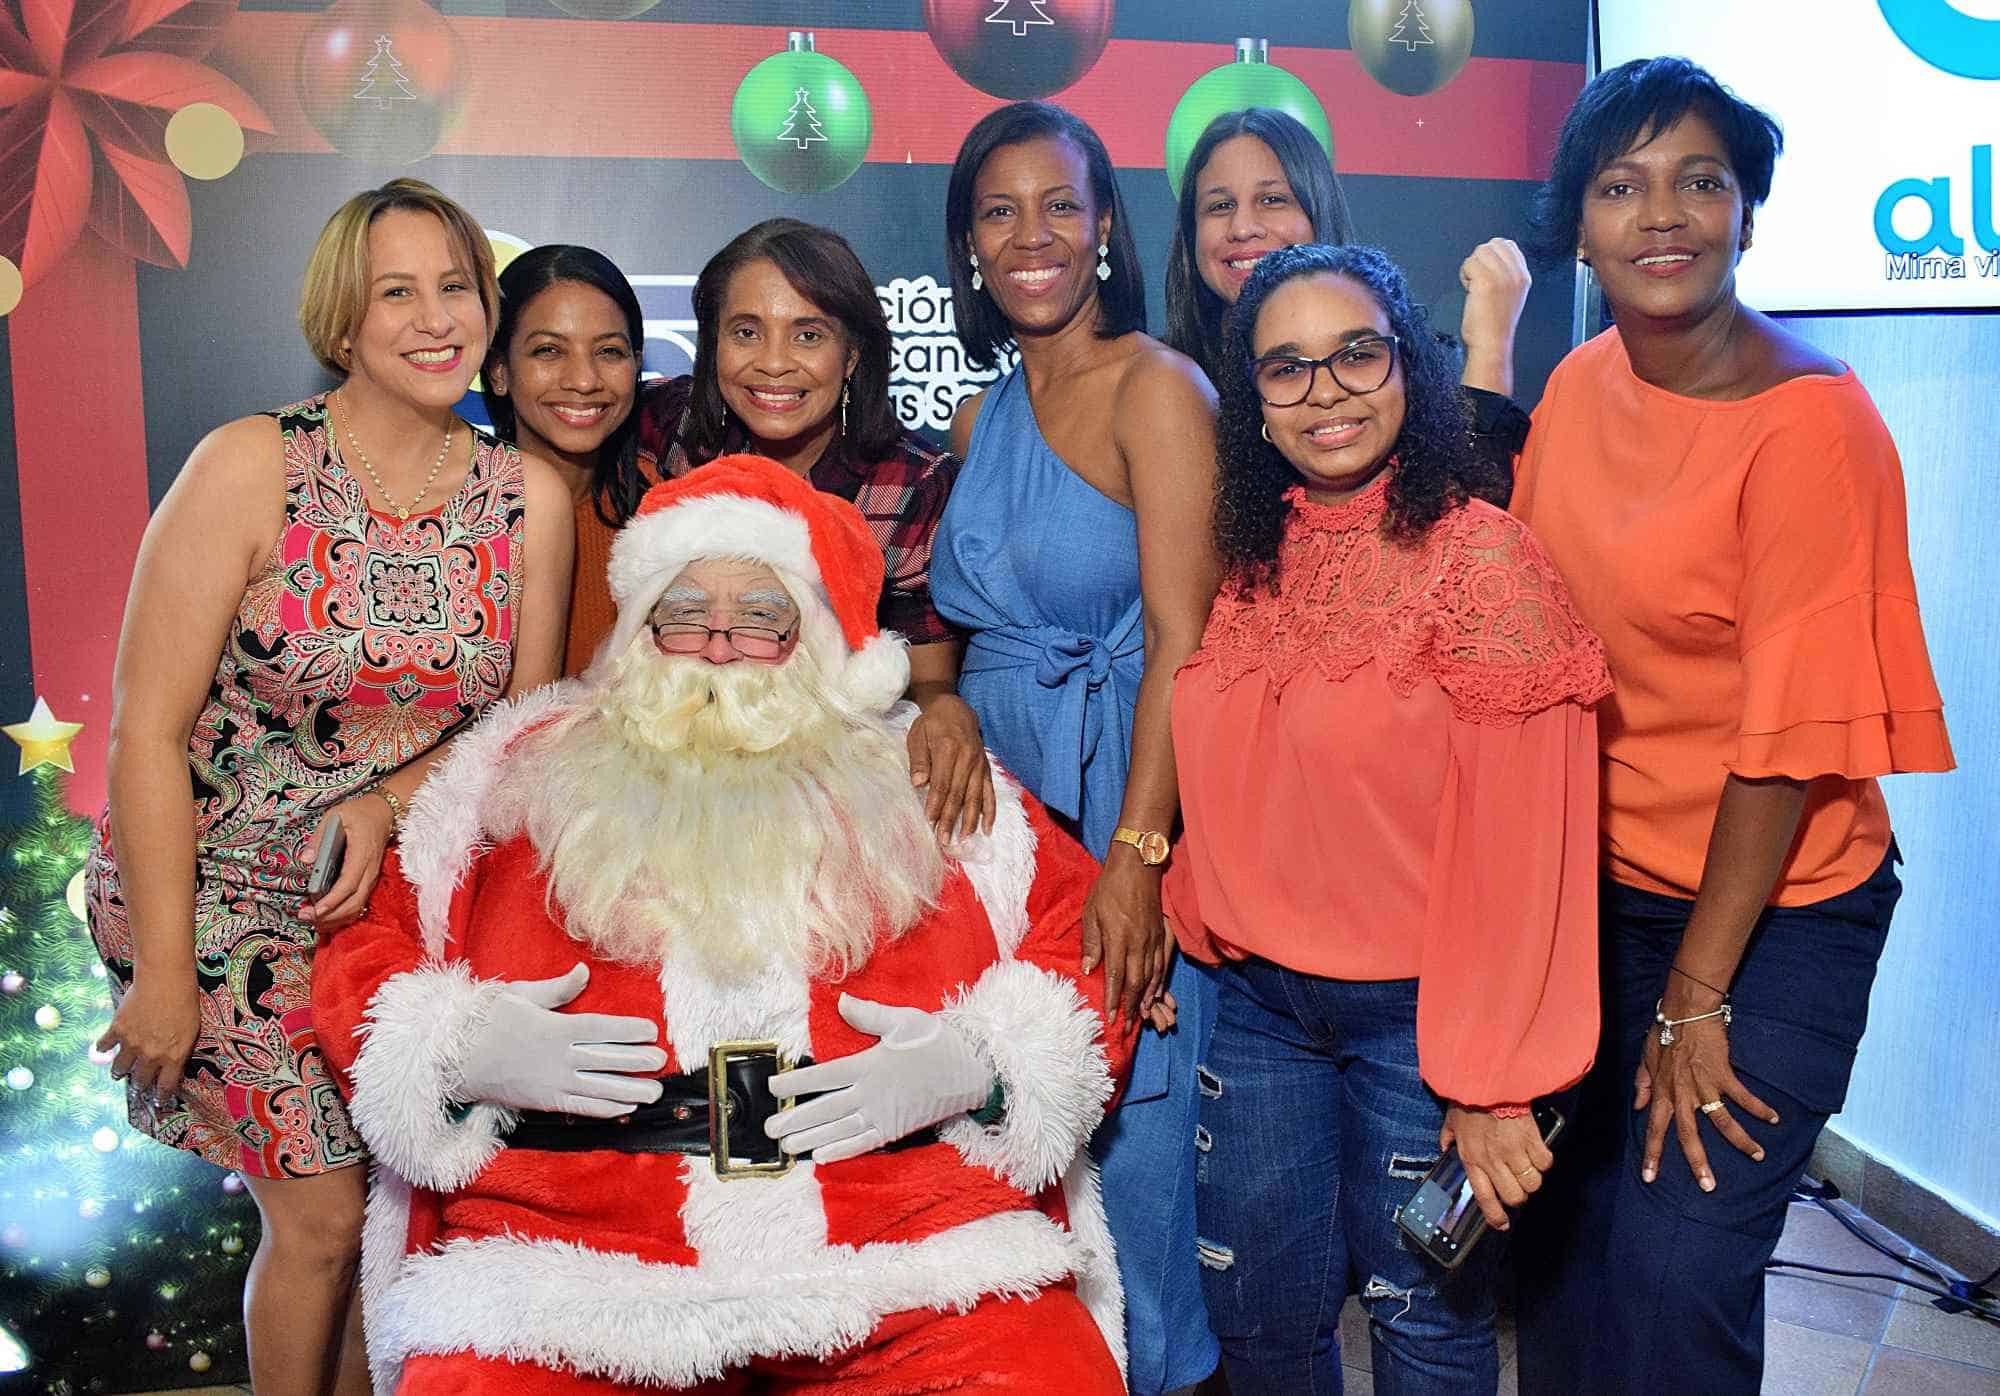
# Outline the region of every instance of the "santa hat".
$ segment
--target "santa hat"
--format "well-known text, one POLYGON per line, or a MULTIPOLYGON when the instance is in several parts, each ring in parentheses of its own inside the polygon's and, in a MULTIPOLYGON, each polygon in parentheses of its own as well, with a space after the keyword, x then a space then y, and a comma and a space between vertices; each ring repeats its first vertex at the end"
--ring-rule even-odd
POLYGON ((883 554, 860 511, 849 501, 821 491, 777 462, 753 454, 725 456, 650 489, 612 544, 608 582, 619 616, 600 661, 624 654, 675 577, 693 560, 724 558, 762 562, 782 575, 801 610, 801 643, 810 647, 832 687, 842 696, 867 710, 881 712, 897 702, 909 684, 906 644, 898 634, 878 630, 875 617, 885 569, 883 554))

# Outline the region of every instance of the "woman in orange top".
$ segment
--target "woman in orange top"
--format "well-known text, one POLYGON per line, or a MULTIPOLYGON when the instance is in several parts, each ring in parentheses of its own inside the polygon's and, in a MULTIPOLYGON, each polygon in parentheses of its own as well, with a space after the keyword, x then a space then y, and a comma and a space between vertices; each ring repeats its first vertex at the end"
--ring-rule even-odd
POLYGON ((1513 507, 1544 542, 1605 644, 1617 689, 1603 713, 1605 1048, 1579 1102, 1560 1206, 1545 1198, 1550 1250, 1533 1265, 1522 1299, 1522 1391, 1573 1391, 1579 1374, 1620 1373, 1626 1389, 1756 1393, 1762 1380, 1763 1270, 1822 1125, 1841 1105, 1899 882, 1887 813, 1874 776, 1953 765, 1919 622, 1896 449, 1854 373, 1737 300, 1733 278, 1781 145, 1776 125, 1682 58, 1632 62, 1596 78, 1569 114, 1543 205, 1552 244, 1593 267, 1618 325, 1570 354, 1548 383, 1520 469, 1513 507))
POLYGON ((635 406, 644 336, 642 309, 628 280, 609 258, 585 246, 550 244, 517 255, 500 277, 501 309, 481 388, 496 434, 555 464, 574 502, 576 549, 563 674, 580 673, 616 617, 606 578, 612 538, 656 478, 640 457, 635 406))
POLYGON ((1525 1107, 1583 1075, 1595 1045, 1596 702, 1609 688, 1601 648, 1576 617, 1556 572, 1520 523, 1478 495, 1504 494, 1506 480, 1473 455, 1453 364, 1391 262, 1374 248, 1297 245, 1263 257, 1233 312, 1222 364, 1217 547, 1229 570, 1198 651, 1177 676, 1171 710, 1185 830, 1163 889, 1169 918, 1185 953, 1224 966, 1212 1042, 1201 1073, 1197 1226, 1209 1310, 1237 1394, 1340 1389, 1337 1317, 1351 1287, 1367 1306, 1380 1389, 1491 1392, 1497 1379, 1489 1244, 1448 1277, 1399 1240, 1393 1217, 1444 1148, 1456 1142, 1485 1215, 1502 1230, 1553 1161, 1525 1107))

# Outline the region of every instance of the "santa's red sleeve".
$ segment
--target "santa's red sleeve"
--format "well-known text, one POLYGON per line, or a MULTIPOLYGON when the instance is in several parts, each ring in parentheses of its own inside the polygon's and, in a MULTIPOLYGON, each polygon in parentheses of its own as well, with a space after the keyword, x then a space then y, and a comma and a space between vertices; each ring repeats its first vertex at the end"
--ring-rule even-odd
POLYGON ((1007 779, 1000 790, 1002 808, 981 864, 966 867, 988 906, 1005 958, 947 999, 942 1015, 992 1063, 1005 1095, 1005 1116, 994 1126, 959 1120, 942 1131, 971 1164, 987 1168, 1032 1195, 1064 1174, 1096 1128, 1129 1061, 1133 1034, 1108 1032, 1104 1016, 1102 973, 1080 974, 1082 911, 1099 866, 1074 838, 1058 828, 1041 805, 1007 779))
POLYGON ((502 985, 475 979, 462 961, 426 954, 417 895, 403 870, 401 857, 392 850, 363 919, 326 937, 315 955, 312 1002, 321 1046, 349 1103, 350 1117, 376 1159, 415 1185, 447 1192, 463 1185, 489 1163, 515 1119, 505 1107, 457 1100, 465 1044, 483 1021, 502 985))

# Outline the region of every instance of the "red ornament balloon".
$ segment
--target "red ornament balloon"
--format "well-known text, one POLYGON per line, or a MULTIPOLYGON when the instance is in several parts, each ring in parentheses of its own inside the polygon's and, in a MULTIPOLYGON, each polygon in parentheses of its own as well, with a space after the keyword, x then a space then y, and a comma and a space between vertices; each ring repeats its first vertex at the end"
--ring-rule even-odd
POLYGON ((459 111, 467 65, 459 38, 447 19, 420 0, 338 0, 309 26, 297 55, 296 84, 303 109, 315 128, 341 153, 373 164, 404 165, 429 155, 448 132, 459 111))
POLYGON ((992 95, 1016 100, 1045 97, 1073 84, 1095 64, 1110 36, 1115 0, 924 0, 924 19, 929 36, 945 61, 972 86, 992 95))

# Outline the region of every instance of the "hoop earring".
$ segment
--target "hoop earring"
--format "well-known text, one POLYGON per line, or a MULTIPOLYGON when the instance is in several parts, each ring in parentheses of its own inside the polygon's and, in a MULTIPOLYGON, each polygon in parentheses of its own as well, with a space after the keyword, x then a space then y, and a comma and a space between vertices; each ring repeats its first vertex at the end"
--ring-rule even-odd
POLYGON ((840 404, 841 424, 841 433, 844 438, 848 433, 848 408, 850 396, 850 385, 844 381, 840 404))
POLYGON ((1260 427, 1260 432, 1264 441, 1273 444, 1267 423, 1260 427))
POLYGON ((1101 282, 1110 280, 1111 270, 1108 263, 1109 250, 1108 243, 1101 241, 1097 249, 1099 260, 1096 270, 1096 277, 1101 282))
POLYGON ((974 291, 980 290, 983 286, 983 277, 980 271, 978 256, 974 253, 969 255, 972 269, 971 286, 974 291))

